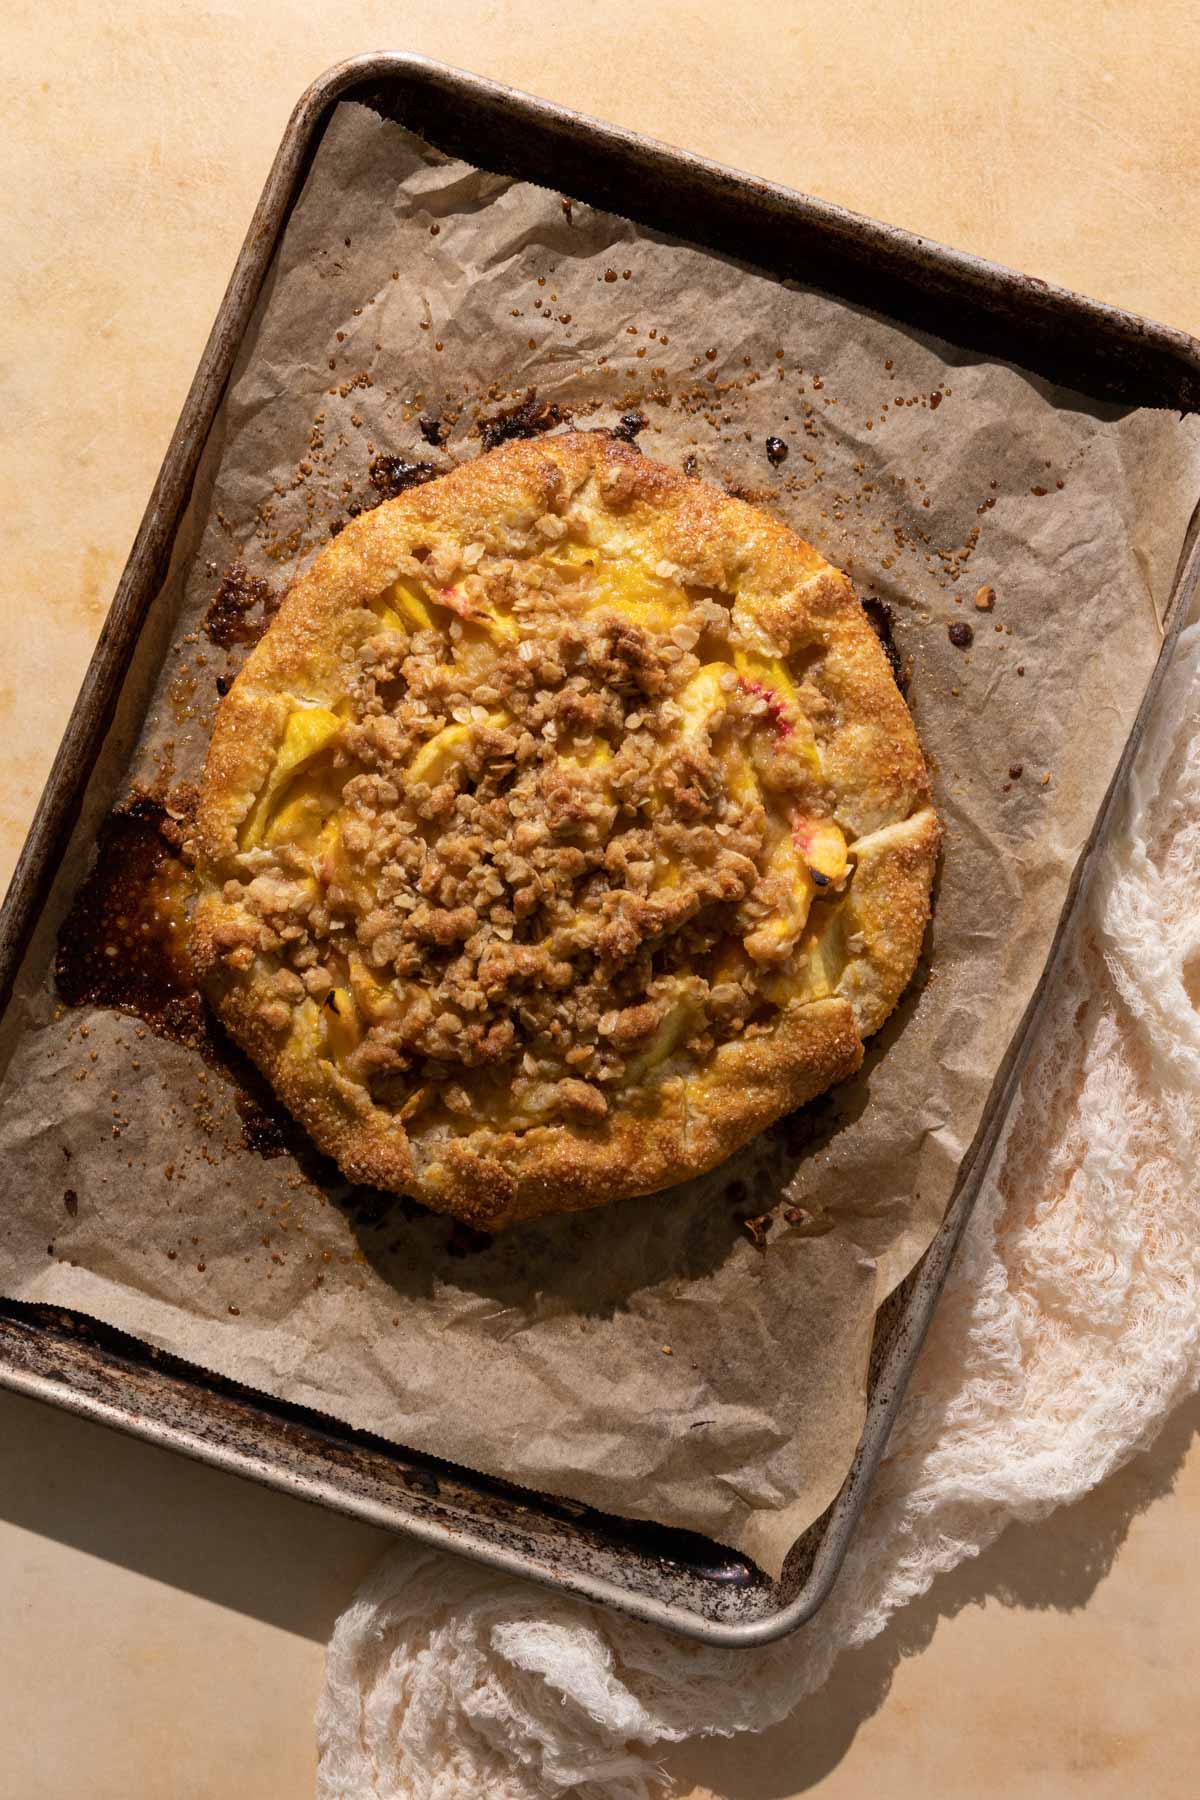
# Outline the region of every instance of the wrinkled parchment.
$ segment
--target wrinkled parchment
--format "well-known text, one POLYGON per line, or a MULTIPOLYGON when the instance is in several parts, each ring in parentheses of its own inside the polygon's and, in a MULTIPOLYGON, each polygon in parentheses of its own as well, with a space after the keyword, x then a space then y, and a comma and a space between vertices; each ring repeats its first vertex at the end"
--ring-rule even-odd
POLYGON ((0 1237, 0 1285, 8 1296, 75 1307, 214 1370, 425 1451, 615 1512, 708 1532, 777 1572, 790 1543, 837 1492, 861 1429, 874 1311, 932 1238, 1006 1045, 1038 980, 1070 877, 1156 656, 1200 467, 1195 423, 1098 404, 831 299, 448 159, 358 105, 341 105, 318 151, 239 356, 122 712, 6 1027, 0 1141, 8 1205, 0 1237), (518 1229, 479 1249, 440 1218, 332 1186, 308 1160, 264 1159, 245 1148, 229 1079, 118 1013, 57 1009, 46 973, 53 932, 84 866, 99 813, 134 785, 195 777, 216 698, 215 678, 238 664, 197 632, 221 573, 236 556, 279 588, 352 506, 372 496, 367 467, 380 451, 448 466, 479 449, 473 426, 533 385, 584 424, 642 410, 641 448, 768 504, 891 609, 948 836, 927 964, 856 1078, 704 1179, 660 1197, 518 1229), (802 1210, 757 1246, 741 1223, 786 1192, 802 1210), (444 449, 421 437, 421 414, 450 427, 444 449), (953 647, 947 626, 972 625, 971 648, 953 647), (777 467, 764 454, 768 434, 789 445, 777 467), (994 609, 975 608, 979 587, 994 587, 994 609))

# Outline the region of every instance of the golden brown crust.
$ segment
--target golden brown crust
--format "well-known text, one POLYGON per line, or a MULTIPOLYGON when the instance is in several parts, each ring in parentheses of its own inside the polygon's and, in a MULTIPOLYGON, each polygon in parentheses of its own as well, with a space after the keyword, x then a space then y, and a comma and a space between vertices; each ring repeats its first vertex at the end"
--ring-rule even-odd
POLYGON ((216 1009, 314 1138, 352 1178, 408 1193, 486 1228, 662 1188, 715 1165, 764 1126, 851 1072, 911 976, 924 931, 939 834, 920 745, 878 643, 846 579, 779 522, 598 432, 508 445, 352 522, 295 585, 218 712, 201 791, 193 951, 216 1009))
POLYGON ((780 1117, 857 1070, 864 1051, 848 1004, 827 999, 788 1012, 772 1040, 729 1041, 715 1054, 720 1078, 696 1082, 680 1075, 662 1085, 651 1102, 632 1104, 583 1136, 557 1127, 537 1127, 523 1133, 481 1134, 471 1145, 455 1144, 429 1189, 434 1204, 485 1230, 543 1214, 579 1210, 630 1196, 653 1193, 687 1176, 716 1166, 762 1128, 764 1117, 780 1117))

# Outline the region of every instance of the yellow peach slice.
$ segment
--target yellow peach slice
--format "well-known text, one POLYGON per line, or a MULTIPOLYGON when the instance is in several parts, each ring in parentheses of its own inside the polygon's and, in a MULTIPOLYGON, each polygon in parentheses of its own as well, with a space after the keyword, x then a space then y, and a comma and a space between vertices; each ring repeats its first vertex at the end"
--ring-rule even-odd
POLYGON ((429 631, 435 629, 435 620, 424 593, 413 583, 399 578, 381 599, 375 603, 374 609, 385 623, 413 632, 429 631), (385 613, 391 613, 390 619, 384 618, 385 613))
POLYGON ((733 654, 734 666, 745 687, 766 702, 770 721, 774 727, 777 747, 785 746, 800 755, 814 771, 819 771, 820 761, 812 728, 801 707, 796 687, 782 659, 735 647, 733 654))
POLYGON ((679 983, 676 993, 650 1039, 635 1058, 627 1064, 624 1079, 627 1084, 635 1085, 683 1045, 703 1018, 703 1010, 696 1004, 695 992, 679 983))
POLYGON ((635 623, 665 631, 680 622, 689 607, 688 597, 681 587, 632 562, 618 562, 605 558, 593 547, 575 543, 562 543, 545 554, 544 561, 566 573, 583 578, 589 587, 588 599, 593 607, 613 611, 635 623))
POLYGON ((723 683, 730 672, 724 663, 714 662, 702 666, 678 694, 676 702, 681 711, 680 730, 684 737, 693 741, 709 737, 719 725, 727 707, 728 699, 723 683))
POLYGON ((349 959, 349 981, 352 994, 359 1011, 372 1025, 398 1018, 403 1010, 400 998, 390 987, 379 982, 357 952, 351 952, 349 959))
MULTIPOLYGON (((408 779, 413 782, 425 782, 432 786, 441 782, 462 759, 476 729, 473 723, 454 723, 444 727, 417 751, 407 770, 408 779)), ((495 730, 503 729, 510 721, 510 715, 502 710, 487 716, 486 724, 495 730)))
POLYGON ((340 733, 342 722, 334 713, 321 705, 297 707, 289 714, 280 747, 267 780, 242 828, 240 840, 241 849, 255 848, 261 841, 270 816, 284 788, 299 771, 322 751, 329 747, 340 733))
POLYGON ((271 845, 290 843, 305 849, 315 848, 324 820, 327 805, 323 795, 301 783, 301 791, 287 799, 274 814, 264 834, 265 842, 271 845))
POLYGON ((845 877, 848 866, 847 845, 842 832, 831 820, 799 816, 793 819, 792 838, 817 887, 822 888, 838 883, 845 877))
POLYGON ((336 987, 326 996, 321 1009, 325 1048, 330 1060, 339 1065, 356 1049, 362 1038, 361 1024, 352 994, 346 987, 336 987))

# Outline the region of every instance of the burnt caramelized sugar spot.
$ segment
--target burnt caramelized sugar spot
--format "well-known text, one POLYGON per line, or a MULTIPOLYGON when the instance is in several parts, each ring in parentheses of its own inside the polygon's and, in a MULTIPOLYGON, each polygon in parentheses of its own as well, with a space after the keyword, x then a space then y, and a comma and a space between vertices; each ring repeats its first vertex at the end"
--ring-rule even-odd
POLYGON ((224 648, 257 642, 267 628, 279 602, 268 583, 252 575, 241 562, 235 562, 226 570, 216 594, 210 603, 203 622, 203 630, 212 643, 224 648))
POLYGON ((133 1016, 160 1037, 199 1052, 206 1062, 222 1069, 234 1084, 234 1101, 246 1146, 269 1158, 295 1147, 296 1129, 243 1053, 228 1039, 205 1001, 191 957, 186 909, 192 881, 183 856, 194 792, 177 789, 172 810, 152 795, 137 791, 108 815, 99 828, 94 859, 59 929, 54 969, 56 991, 66 1006, 108 1008, 133 1016))
POLYGON ((379 453, 372 459, 368 470, 370 482, 380 500, 393 499, 412 488, 436 478, 440 471, 431 463, 424 460, 413 461, 391 453, 379 453))
POLYGON ((519 403, 494 415, 480 423, 479 434, 485 451, 491 451, 510 441, 532 438, 552 430, 571 419, 571 411, 555 402, 539 401, 537 387, 530 387, 519 403))
POLYGON ((96 858, 59 931, 54 976, 59 994, 67 1005, 110 1007, 137 1015, 162 1034, 195 1048, 206 1043, 205 1009, 189 963, 183 900, 184 868, 178 857, 182 833, 159 801, 140 793, 107 817, 99 829, 96 858))

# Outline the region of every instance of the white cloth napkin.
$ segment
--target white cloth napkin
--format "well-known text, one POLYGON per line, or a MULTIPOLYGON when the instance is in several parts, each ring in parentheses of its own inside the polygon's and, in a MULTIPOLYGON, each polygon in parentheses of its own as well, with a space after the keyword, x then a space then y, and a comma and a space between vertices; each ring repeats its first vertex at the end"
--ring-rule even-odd
POLYGON ((645 1800, 664 1791, 654 1746, 692 1736, 763 1730, 824 1681, 838 1652, 880 1633, 890 1614, 966 1557, 977 1555, 1012 1520, 1032 1521, 1083 1494, 1152 1440, 1173 1406, 1200 1381, 1200 1195, 1197 1116, 1200 1060, 1200 623, 1183 635, 1111 845, 1094 877, 1056 985, 1053 1008, 943 1297, 842 1577, 812 1626, 757 1653, 702 1649, 591 1606, 444 1556, 401 1545, 387 1554, 335 1627, 319 1711, 318 1800, 540 1800, 569 1791, 588 1800, 645 1800))

